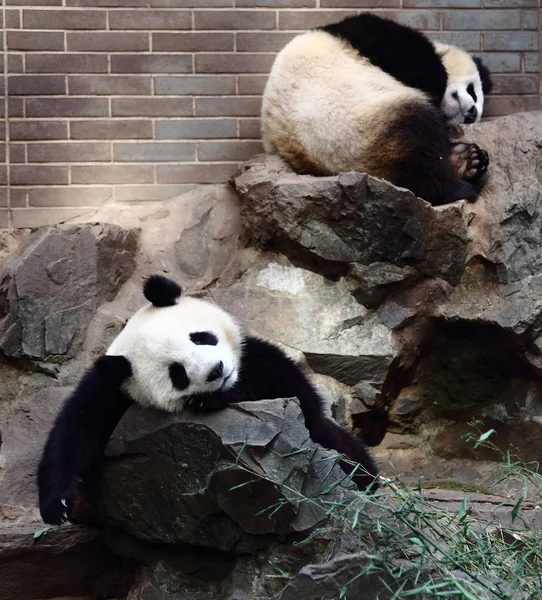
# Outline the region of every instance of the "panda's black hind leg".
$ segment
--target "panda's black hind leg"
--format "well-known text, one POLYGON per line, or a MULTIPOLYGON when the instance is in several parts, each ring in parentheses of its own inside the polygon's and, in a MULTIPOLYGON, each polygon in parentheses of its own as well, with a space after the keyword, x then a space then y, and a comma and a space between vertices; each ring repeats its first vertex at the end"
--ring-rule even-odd
POLYGON ((483 178, 486 174, 489 163, 489 157, 486 151, 473 143, 458 142, 452 145, 450 161, 455 175, 459 178, 471 182, 477 182, 483 178))

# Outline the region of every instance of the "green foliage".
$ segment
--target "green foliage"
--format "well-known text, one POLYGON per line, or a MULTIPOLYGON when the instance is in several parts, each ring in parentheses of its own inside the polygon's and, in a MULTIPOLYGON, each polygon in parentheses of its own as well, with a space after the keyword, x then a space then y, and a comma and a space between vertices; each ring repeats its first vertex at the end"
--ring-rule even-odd
MULTIPOLYGON (((464 500, 455 514, 426 499, 421 485, 410 487, 397 480, 381 479, 381 488, 376 494, 354 493, 341 502, 326 500, 325 493, 316 498, 302 497, 298 491, 278 482, 284 497, 277 505, 268 509, 270 515, 287 502, 306 502, 318 504, 330 516, 327 525, 354 532, 360 548, 369 559, 356 576, 341 589, 339 598, 346 600, 360 600, 348 597, 348 587, 358 578, 370 575, 380 577, 389 590, 389 598, 396 600, 409 598, 467 600, 510 600, 542 598, 542 537, 539 532, 517 527, 517 520, 528 494, 542 496, 542 480, 537 464, 526 464, 509 453, 501 454, 505 469, 502 477, 495 485, 507 478, 522 478, 523 492, 510 509, 510 524, 505 526, 471 517, 468 496, 464 500)), ((479 430, 463 437, 476 446, 482 446, 500 452, 490 440, 493 430, 485 432, 479 430)), ((307 543, 321 534, 323 529, 316 529, 300 544, 307 543)))

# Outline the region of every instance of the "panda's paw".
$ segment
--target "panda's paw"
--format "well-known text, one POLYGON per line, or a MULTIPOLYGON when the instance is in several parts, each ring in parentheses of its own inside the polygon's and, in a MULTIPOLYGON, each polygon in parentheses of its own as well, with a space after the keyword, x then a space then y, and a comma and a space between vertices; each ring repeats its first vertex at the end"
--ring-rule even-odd
POLYGON ((224 394, 202 394, 200 395, 195 395, 187 399, 186 406, 195 413, 202 413, 216 411, 226 407, 230 402, 229 398, 224 394))
POLYGON ((73 507, 73 498, 70 493, 66 493, 49 499, 40 506, 40 511, 43 521, 48 524, 55 525, 60 525, 69 522, 73 507))
POLYGON ((454 170, 457 177, 470 182, 475 182, 481 179, 486 174, 489 163, 489 158, 488 153, 475 144, 470 144, 461 142, 453 145, 452 150, 452 155, 451 159, 454 170))

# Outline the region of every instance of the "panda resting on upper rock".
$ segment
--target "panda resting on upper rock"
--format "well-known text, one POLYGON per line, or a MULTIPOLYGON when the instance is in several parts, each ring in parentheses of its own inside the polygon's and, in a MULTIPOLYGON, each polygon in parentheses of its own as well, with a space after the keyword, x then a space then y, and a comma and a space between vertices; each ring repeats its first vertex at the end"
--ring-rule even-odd
POLYGON ((299 35, 289 42, 277 55, 264 91, 262 107, 262 135, 266 152, 280 155, 296 172, 317 175, 334 175, 352 170, 364 172, 410 190, 433 205, 445 204, 460 199, 475 200, 483 186, 489 161, 487 153, 474 144, 450 142, 447 128, 480 121, 485 97, 492 87, 489 71, 479 59, 456 47, 431 41, 420 32, 372 14, 362 14, 299 35))
POLYGON ((296 364, 277 347, 259 338, 244 335, 240 327, 230 315, 215 305, 204 300, 182 296, 182 290, 176 283, 162 276, 154 275, 145 281, 144 294, 149 303, 134 314, 103 356, 88 370, 61 410, 48 437, 38 469, 39 506, 45 523, 56 524, 69 520, 79 482, 92 483, 99 477, 106 445, 118 422, 132 403, 171 412, 180 411, 186 406, 197 412, 216 410, 235 402, 287 397, 298 397, 312 441, 336 450, 361 466, 355 467, 351 462, 341 461, 341 467, 361 489, 376 489, 376 467, 364 444, 324 415, 323 400, 296 364))

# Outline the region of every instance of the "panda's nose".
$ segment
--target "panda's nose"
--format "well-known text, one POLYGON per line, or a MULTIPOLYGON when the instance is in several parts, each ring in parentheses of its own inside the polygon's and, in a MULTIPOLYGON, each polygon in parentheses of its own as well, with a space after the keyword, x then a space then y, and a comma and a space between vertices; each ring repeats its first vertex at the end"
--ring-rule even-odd
POLYGON ((207 382, 213 382, 219 379, 222 375, 224 366, 222 361, 219 361, 211 370, 207 378, 207 382))
POLYGON ((469 110, 465 115, 465 123, 467 124, 474 123, 476 119, 477 115, 477 110, 476 106, 472 106, 469 110))

